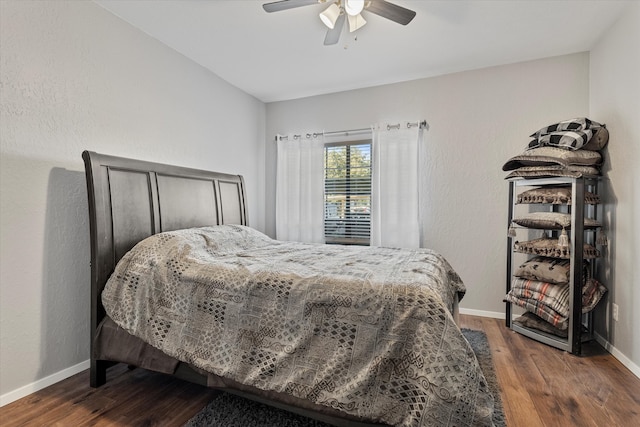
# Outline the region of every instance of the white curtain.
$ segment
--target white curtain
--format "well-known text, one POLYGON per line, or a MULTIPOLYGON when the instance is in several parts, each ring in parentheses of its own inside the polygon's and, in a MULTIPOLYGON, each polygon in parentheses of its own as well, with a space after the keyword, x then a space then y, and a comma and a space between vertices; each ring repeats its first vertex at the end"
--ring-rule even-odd
POLYGON ((420 164, 425 154, 423 139, 424 131, 418 126, 407 128, 389 128, 385 125, 374 127, 372 145, 372 185, 371 246, 414 248, 420 247, 421 237, 420 204, 420 164))
POLYGON ((276 220, 276 240, 295 241, 310 243, 324 243, 324 137, 320 135, 310 138, 300 137, 296 139, 292 134, 286 138, 278 137, 277 147, 276 220))

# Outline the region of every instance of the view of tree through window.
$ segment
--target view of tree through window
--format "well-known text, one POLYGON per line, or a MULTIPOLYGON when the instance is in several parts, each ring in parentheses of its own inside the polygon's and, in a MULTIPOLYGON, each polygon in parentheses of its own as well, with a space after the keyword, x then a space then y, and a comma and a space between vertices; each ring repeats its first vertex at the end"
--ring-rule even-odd
POLYGON ((370 240, 371 182, 371 141, 358 141, 337 145, 333 144, 325 146, 325 238, 327 243, 355 244, 368 245, 370 240))

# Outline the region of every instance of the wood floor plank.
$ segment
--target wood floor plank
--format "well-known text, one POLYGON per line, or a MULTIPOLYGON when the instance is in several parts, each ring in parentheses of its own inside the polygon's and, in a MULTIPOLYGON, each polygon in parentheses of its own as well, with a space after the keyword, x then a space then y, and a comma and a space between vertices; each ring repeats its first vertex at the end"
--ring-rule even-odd
MULTIPOLYGON (((481 318, 482 328, 487 334, 501 388, 501 395, 505 403, 505 414, 509 426, 621 426, 621 427, 640 425, 640 380, 594 341, 584 345, 584 356, 575 356, 542 344, 507 329, 502 320, 481 318), (526 407, 515 410, 517 407, 510 402, 512 399, 522 399, 522 389, 525 389, 535 409, 527 410, 526 407), (517 369, 517 367, 526 366, 526 369, 517 369), (517 410, 522 410, 526 412, 518 414, 517 410)), ((465 317, 462 318, 462 326, 465 325, 465 317)))
MULTIPOLYGON (((511 350, 512 346, 510 334, 503 336, 503 329, 496 327, 498 319, 489 319, 495 322, 481 322, 481 328, 488 337, 497 378, 501 389, 501 395, 505 413, 505 417, 508 425, 528 427, 541 426, 542 422, 531 399, 529 392, 522 384, 519 371, 513 361, 511 350)), ((465 326, 466 315, 461 320, 461 325, 465 326)))
POLYGON ((589 419, 585 415, 582 406, 576 404, 575 395, 568 383, 567 368, 566 364, 561 357, 565 352, 543 345, 532 345, 532 340, 517 335, 513 342, 512 351, 516 360, 522 384, 526 386, 539 415, 544 425, 576 425, 577 420, 582 419, 585 426, 591 425, 589 419))
MULTIPOLYGON (((596 343, 585 344, 585 355, 578 357, 537 342, 507 329, 503 320, 460 315, 460 327, 484 331, 487 335, 496 372, 507 425, 515 427, 599 426, 618 427, 640 426, 640 380, 596 343)), ((0 423, 3 427, 32 426, 93 426, 97 427, 180 426, 202 409, 218 392, 204 387, 140 369, 130 370, 124 365, 118 365, 108 370, 108 383, 96 389, 90 388, 88 370, 10 404, 0 408, 0 423)))

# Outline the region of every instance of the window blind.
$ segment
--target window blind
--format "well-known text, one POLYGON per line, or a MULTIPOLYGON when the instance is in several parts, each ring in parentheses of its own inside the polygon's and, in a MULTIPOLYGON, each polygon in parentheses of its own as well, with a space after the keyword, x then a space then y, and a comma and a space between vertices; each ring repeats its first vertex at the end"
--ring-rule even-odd
POLYGON ((329 144, 325 146, 325 176, 324 221, 325 239, 326 243, 370 245, 371 213, 371 140, 342 143, 329 144))

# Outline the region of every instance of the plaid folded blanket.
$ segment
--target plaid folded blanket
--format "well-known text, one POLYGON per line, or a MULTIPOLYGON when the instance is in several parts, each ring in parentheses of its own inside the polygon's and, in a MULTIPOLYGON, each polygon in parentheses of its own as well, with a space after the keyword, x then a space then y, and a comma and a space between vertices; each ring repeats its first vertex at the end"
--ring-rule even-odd
POLYGON ((591 139, 596 131, 604 125, 586 118, 575 118, 555 123, 545 127, 530 135, 533 139, 527 146, 527 150, 546 146, 550 146, 570 150, 577 150, 585 146, 591 139))
POLYGON ((560 131, 554 132, 535 138, 528 144, 527 149, 532 149, 546 146, 550 146, 570 150, 578 150, 587 144, 593 135, 593 131, 589 129, 588 130, 576 131, 560 131))
POLYGON ((576 118, 572 119, 566 120, 544 127, 530 135, 530 137, 537 138, 554 132, 563 131, 580 131, 590 129, 598 128, 604 126, 599 123, 591 120, 587 118, 576 118))
MULTIPOLYGON (((569 284, 560 285, 515 277, 512 282, 512 287, 504 300, 517 305, 535 314, 560 329, 564 330, 568 328, 569 310, 569 284)), ((592 310, 606 292, 606 288, 596 280, 591 278, 586 280, 582 289, 582 312, 586 313, 592 310)))

